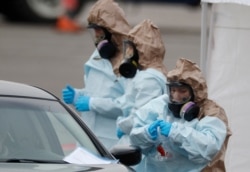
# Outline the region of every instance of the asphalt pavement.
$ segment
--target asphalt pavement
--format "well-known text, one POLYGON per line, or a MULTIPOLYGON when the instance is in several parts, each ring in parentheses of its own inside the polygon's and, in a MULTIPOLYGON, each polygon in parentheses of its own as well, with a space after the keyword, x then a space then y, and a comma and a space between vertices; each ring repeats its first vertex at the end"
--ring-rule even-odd
MULTIPOLYGON (((155 3, 145 3, 119 2, 119 4, 123 9, 128 20, 132 27, 140 22, 145 19, 150 19, 163 31, 167 30, 173 32, 200 32, 201 24, 201 5, 195 7, 189 6, 185 4, 179 4, 159 3, 161 2, 155 3)), ((78 21, 86 25, 88 11, 93 4, 92 2, 89 2, 78 17, 78 21)))
MULTIPOLYGON (((41 87, 50 91, 61 98, 61 90, 67 83, 77 88, 83 87, 83 65, 91 55, 94 49, 93 41, 88 32, 84 32, 76 34, 58 33, 53 26, 46 26, 28 25, 17 23, 10 23, 0 20, 0 79, 21 82, 41 87)), ((173 69, 177 58, 185 57, 199 64, 200 46, 200 24, 201 10, 198 8, 193 8, 182 5, 177 6, 165 4, 150 4, 136 5, 129 3, 120 4, 127 16, 129 23, 133 26, 145 19, 150 19, 160 28, 165 46, 166 50, 164 62, 169 70, 173 69)), ((77 19, 81 23, 86 25, 86 17, 91 4, 87 5, 77 19)))

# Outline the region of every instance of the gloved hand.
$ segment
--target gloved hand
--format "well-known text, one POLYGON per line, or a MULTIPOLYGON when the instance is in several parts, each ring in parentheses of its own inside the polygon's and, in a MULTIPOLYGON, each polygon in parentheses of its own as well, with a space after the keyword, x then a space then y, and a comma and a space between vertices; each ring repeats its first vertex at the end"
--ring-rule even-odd
POLYGON ((168 137, 170 130, 172 126, 172 124, 168 122, 162 121, 160 123, 160 130, 161 134, 167 137, 168 137))
POLYGON ((116 133, 117 137, 120 139, 125 133, 119 128, 117 128, 116 133))
POLYGON ((90 97, 86 96, 79 96, 77 100, 76 101, 75 106, 76 110, 81 111, 89 111, 90 109, 89 110, 89 105, 90 97))
POLYGON ((65 103, 69 104, 73 103, 74 98, 75 94, 74 88, 72 86, 68 85, 63 89, 62 90, 62 96, 65 103))
POLYGON ((155 121, 149 126, 148 131, 149 135, 150 135, 152 140, 156 140, 158 136, 158 133, 157 128, 159 127, 160 123, 162 120, 157 120, 155 121))

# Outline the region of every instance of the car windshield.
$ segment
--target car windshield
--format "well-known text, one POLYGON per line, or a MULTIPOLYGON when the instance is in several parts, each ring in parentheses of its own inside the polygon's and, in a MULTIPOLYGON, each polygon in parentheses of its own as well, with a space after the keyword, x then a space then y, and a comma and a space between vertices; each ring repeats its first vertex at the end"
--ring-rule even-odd
POLYGON ((79 147, 84 148, 95 155, 100 156, 100 154, 93 143, 85 132, 72 116, 69 113, 60 103, 56 101, 36 99, 9 97, 0 97, 0 161, 15 159, 45 161, 61 161, 74 150, 79 147))

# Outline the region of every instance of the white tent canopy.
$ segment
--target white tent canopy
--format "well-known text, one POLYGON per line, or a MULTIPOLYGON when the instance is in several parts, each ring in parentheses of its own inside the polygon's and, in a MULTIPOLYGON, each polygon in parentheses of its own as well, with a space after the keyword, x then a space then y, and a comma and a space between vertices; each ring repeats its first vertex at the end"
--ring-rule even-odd
POLYGON ((213 3, 234 3, 244 5, 250 5, 250 0, 202 0, 202 2, 213 3))
POLYGON ((250 130, 249 132, 250 121, 250 56, 250 0, 202 0, 203 5, 207 3, 213 3, 212 6, 209 28, 210 28, 208 44, 206 46, 206 40, 204 37, 207 28, 203 21, 202 31, 201 60, 202 62, 201 67, 205 74, 207 80, 209 95, 209 97, 219 103, 225 110, 229 119, 231 129, 233 134, 230 139, 226 157, 226 167, 228 172, 244 172, 249 171, 250 163, 250 130))
POLYGON ((232 3, 244 5, 250 5, 250 0, 201 0, 202 2, 217 3, 232 3))

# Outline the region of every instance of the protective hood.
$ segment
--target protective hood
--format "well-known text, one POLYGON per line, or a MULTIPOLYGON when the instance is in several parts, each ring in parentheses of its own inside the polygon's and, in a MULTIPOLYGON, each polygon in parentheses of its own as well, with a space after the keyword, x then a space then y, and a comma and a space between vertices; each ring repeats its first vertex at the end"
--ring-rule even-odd
POLYGON ((198 66, 194 63, 186 59, 182 58, 178 59, 176 64, 176 68, 170 71, 169 71, 167 76, 168 82, 182 82, 188 84, 192 87, 194 94, 194 101, 200 108, 199 119, 201 119, 206 116, 211 116, 216 117, 222 120, 225 124, 227 128, 227 133, 224 144, 222 146, 221 150, 207 166, 206 168, 201 171, 204 172, 209 172, 214 171, 223 172, 227 170, 225 170, 224 159, 229 138, 231 135, 231 131, 228 124, 228 120, 226 115, 224 109, 221 107, 215 102, 209 99, 208 98, 207 89, 207 85, 204 77, 203 77, 201 72, 198 66))
POLYGON ((182 82, 188 84, 193 89, 194 97, 194 102, 198 103, 199 105, 203 100, 207 99, 207 85, 205 80, 201 73, 201 72, 198 66, 194 63, 186 59, 182 58, 177 60, 176 67, 175 69, 168 72, 167 77, 168 82, 182 82))
POLYGON ((87 18, 88 23, 95 24, 99 26, 101 26, 107 29, 112 35, 112 42, 116 45, 118 50, 114 58, 110 59, 114 70, 119 67, 119 64, 123 57, 122 54, 122 41, 127 35, 127 34, 131 28, 130 27, 126 19, 125 18, 125 14, 122 8, 120 8, 118 4, 112 0, 98 0, 92 7, 89 12, 89 14, 87 18))
POLYGON ((151 20, 144 20, 144 21, 135 26, 130 32, 129 30, 128 39, 133 42, 138 52, 139 58, 139 63, 142 68, 142 70, 144 70, 148 68, 152 68, 156 69, 160 71, 167 77, 167 70, 164 64, 163 59, 164 61, 165 49, 164 44, 161 36, 159 28, 155 25, 153 24, 151 20))

